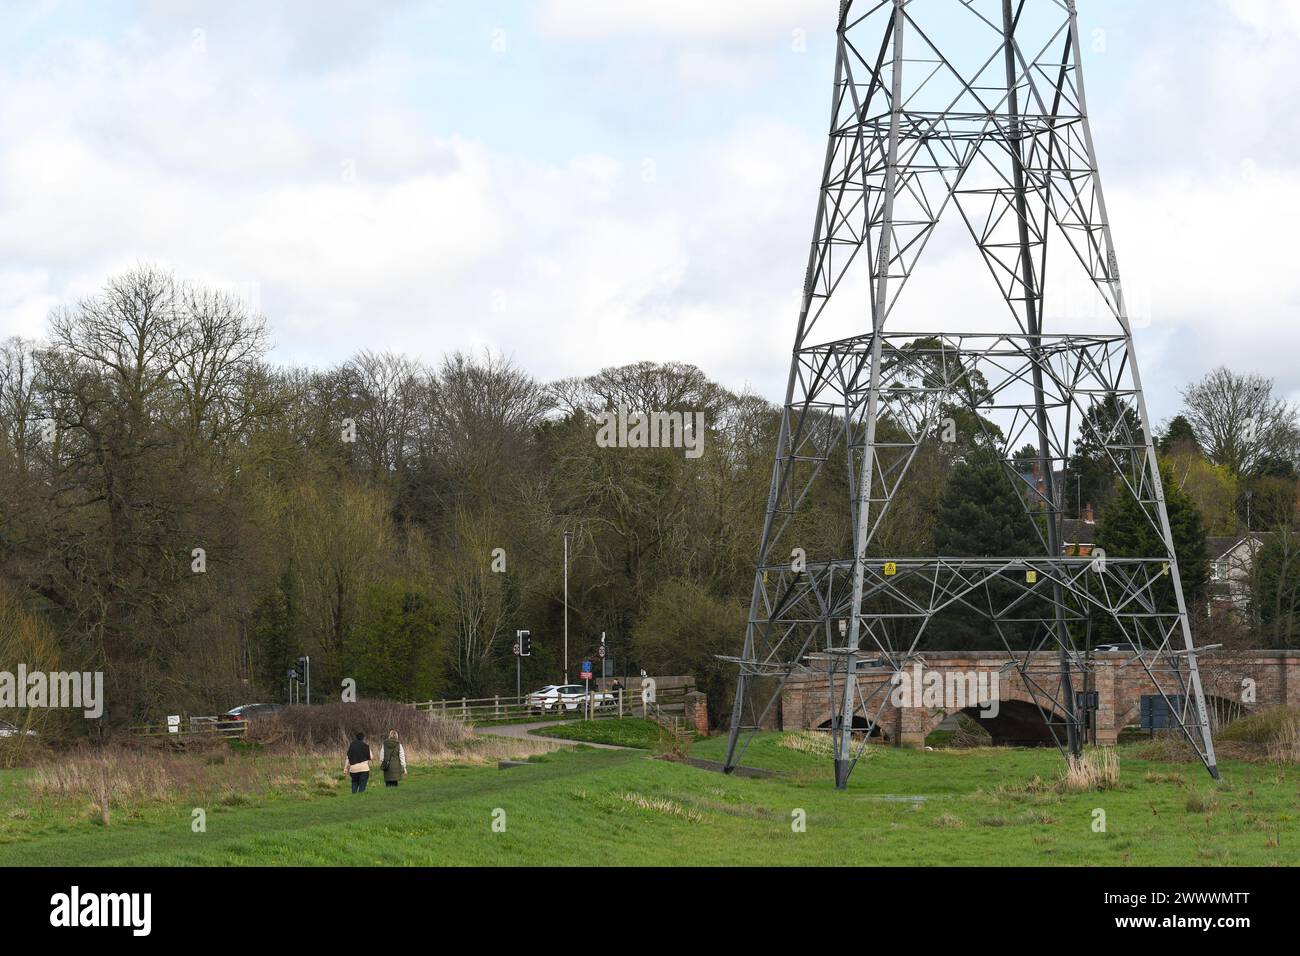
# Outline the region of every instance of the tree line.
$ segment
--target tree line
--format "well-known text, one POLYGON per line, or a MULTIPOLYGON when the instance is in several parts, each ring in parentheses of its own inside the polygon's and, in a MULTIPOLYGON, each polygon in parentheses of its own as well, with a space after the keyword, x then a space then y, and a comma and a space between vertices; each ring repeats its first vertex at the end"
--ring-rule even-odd
MULTIPOLYGON (((615 670, 695 674, 718 716, 725 712, 733 675, 717 655, 736 653, 743 637, 781 410, 758 396, 728 391, 688 364, 642 362, 554 382, 539 382, 506 356, 455 353, 431 365, 401 354, 364 351, 329 369, 288 367, 271 363, 267 321, 235 296, 179 281, 165 270, 143 265, 108 280, 101 292, 52 312, 42 341, 10 339, 0 350, 0 665, 105 671, 109 724, 134 722, 176 712, 213 713, 245 701, 286 699, 288 671, 301 654, 311 655, 316 695, 333 695, 350 678, 362 696, 409 700, 514 693, 514 631, 531 630, 534 656, 523 664, 527 685, 559 679, 564 625, 563 539, 569 534, 570 678, 605 633, 615 670), (618 408, 705 414, 704 455, 694 460, 677 448, 602 449, 595 439, 601 413, 618 408)), ((1252 379, 1239 399, 1251 408, 1278 411, 1245 441, 1216 416, 1222 372, 1196 387, 1162 442, 1175 491, 1210 529, 1240 521, 1245 490, 1254 522, 1295 517, 1294 418, 1262 400, 1252 379)), ((924 553, 973 535, 989 516, 970 512, 974 448, 926 441, 879 537, 880 547, 895 554, 924 553)), ((844 460, 830 463, 797 519, 810 553, 849 552, 844 460)), ((999 547, 1011 527, 994 520, 999 547)))
POLYGON ((714 654, 731 647, 742 628, 777 419, 769 403, 723 389, 690 365, 642 363, 544 384, 502 356, 453 354, 430 366, 403 355, 365 351, 327 370, 270 364, 267 323, 236 297, 179 282, 163 270, 143 266, 109 280, 102 292, 52 313, 44 342, 11 340, 0 345, 0 609, 27 616, 29 626, 0 638, 0 657, 106 671, 111 720, 128 721, 180 711, 210 713, 252 699, 285 699, 288 670, 299 655, 311 655, 316 693, 333 694, 350 677, 362 695, 410 700, 514 691, 514 631, 530 629, 534 656, 523 665, 527 682, 558 680, 563 628, 563 539, 569 532, 570 677, 605 632, 614 664, 723 680, 714 654), (705 413, 707 455, 690 462, 679 449, 601 449, 594 440, 597 412, 617 407, 705 413))

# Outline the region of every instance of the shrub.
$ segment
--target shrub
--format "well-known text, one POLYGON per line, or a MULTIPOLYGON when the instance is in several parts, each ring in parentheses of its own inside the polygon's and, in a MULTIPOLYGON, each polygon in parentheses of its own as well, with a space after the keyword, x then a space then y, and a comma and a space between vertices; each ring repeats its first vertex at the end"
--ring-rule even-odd
POLYGON ((949 745, 956 748, 965 748, 990 746, 992 742, 992 737, 977 720, 964 713, 959 713, 957 719, 958 727, 953 733, 949 745))
POLYGON ((297 753, 342 755, 357 732, 362 732, 375 751, 391 729, 397 731, 410 759, 413 753, 445 752, 462 746, 472 734, 461 722, 418 711, 409 705, 390 701, 363 700, 355 703, 336 703, 285 708, 271 716, 250 722, 246 739, 249 743, 297 753))

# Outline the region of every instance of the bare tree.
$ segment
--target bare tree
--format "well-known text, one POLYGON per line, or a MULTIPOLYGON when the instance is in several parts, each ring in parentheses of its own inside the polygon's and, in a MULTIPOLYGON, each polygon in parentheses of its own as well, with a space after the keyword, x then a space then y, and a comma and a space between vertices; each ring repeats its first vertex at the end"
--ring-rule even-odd
POLYGON ((0 456, 11 458, 17 475, 25 477, 28 472, 29 458, 33 443, 39 440, 40 432, 37 363, 34 343, 14 337, 0 344, 0 456))
POLYGON ((189 441, 222 444, 244 431, 256 407, 250 400, 249 381, 262 372, 261 364, 268 347, 264 316, 252 313, 244 302, 223 292, 196 286, 186 286, 177 290, 177 318, 180 331, 167 356, 184 414, 184 425, 189 441))
POLYGON ((429 382, 430 408, 423 442, 427 454, 433 456, 451 494, 459 500, 493 501, 510 492, 510 477, 525 465, 532 445, 533 431, 551 406, 550 396, 538 382, 507 359, 487 353, 480 359, 459 352, 447 357, 429 382))
POLYGON ((1212 461, 1228 468, 1234 476, 1247 475, 1269 460, 1295 461, 1300 447, 1300 417, 1295 406, 1283 399, 1272 396, 1273 381, 1258 375, 1246 375, 1235 373, 1225 367, 1219 367, 1183 392, 1187 418, 1191 425, 1197 441, 1212 461))
MULTIPOLYGON (((445 600, 452 612, 454 632, 454 670, 466 694, 476 694, 482 688, 484 679, 506 633, 513 608, 507 574, 493 568, 494 550, 504 538, 487 510, 458 509, 453 520, 450 538, 443 549, 439 577, 445 600)), ((501 557, 509 560, 508 552, 501 557)))
POLYGON ((373 475, 380 476, 401 474, 406 466, 414 442, 419 406, 427 394, 425 382, 427 375, 419 362, 406 356, 390 352, 376 353, 367 350, 360 353, 348 363, 355 376, 358 393, 357 442, 373 475))

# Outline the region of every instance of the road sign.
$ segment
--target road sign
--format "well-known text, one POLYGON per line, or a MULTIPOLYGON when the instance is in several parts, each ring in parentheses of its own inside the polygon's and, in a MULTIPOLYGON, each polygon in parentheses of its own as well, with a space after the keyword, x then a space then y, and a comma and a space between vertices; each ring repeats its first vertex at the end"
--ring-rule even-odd
POLYGON ((599 648, 598 653, 599 658, 603 660, 606 655, 606 649, 604 644, 602 643, 599 648))
POLYGON ((580 678, 586 680, 591 679, 592 675, 592 663, 588 660, 584 660, 581 667, 580 678))
POLYGON ((168 733, 179 733, 181 719, 180 715, 168 715, 167 719, 168 733))

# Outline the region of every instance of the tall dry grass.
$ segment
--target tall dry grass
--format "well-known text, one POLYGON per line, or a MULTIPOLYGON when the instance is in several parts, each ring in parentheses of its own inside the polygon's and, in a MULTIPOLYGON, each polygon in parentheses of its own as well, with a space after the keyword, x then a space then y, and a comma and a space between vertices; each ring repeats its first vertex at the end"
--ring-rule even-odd
POLYGON ((1268 743, 1268 758, 1270 762, 1281 763, 1300 763, 1300 722, 1290 721, 1281 726, 1273 738, 1268 743))
POLYGON ((477 737, 458 721, 431 717, 399 704, 367 702, 292 709, 250 723, 246 739, 230 742, 217 738, 182 742, 166 738, 120 742, 97 748, 85 746, 46 756, 26 781, 39 797, 80 804, 93 817, 108 826, 115 810, 136 809, 152 804, 235 805, 248 803, 275 793, 302 797, 338 791, 345 779, 342 768, 346 746, 358 730, 365 732, 378 759, 378 744, 389 730, 397 730, 406 750, 408 766, 455 763, 484 764, 549 752, 563 745, 543 738, 477 737))
POLYGON ((1103 748, 1085 751, 1080 757, 1067 756, 1067 765, 1058 781, 1058 789, 1064 792, 1078 792, 1108 790, 1118 786, 1120 778, 1120 765, 1116 751, 1112 748, 1103 748))
POLYGON ((779 746, 800 753, 820 756, 833 757, 835 753, 834 743, 829 732, 823 732, 806 730, 802 731, 784 733, 777 741, 779 746))
POLYGON ((39 797, 85 804, 90 814, 107 826, 115 809, 135 809, 145 805, 187 803, 209 806, 244 802, 245 797, 277 791, 333 790, 342 780, 336 768, 332 774, 324 758, 271 759, 214 752, 199 753, 107 747, 96 751, 86 749, 69 751, 37 766, 26 781, 39 797))

